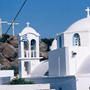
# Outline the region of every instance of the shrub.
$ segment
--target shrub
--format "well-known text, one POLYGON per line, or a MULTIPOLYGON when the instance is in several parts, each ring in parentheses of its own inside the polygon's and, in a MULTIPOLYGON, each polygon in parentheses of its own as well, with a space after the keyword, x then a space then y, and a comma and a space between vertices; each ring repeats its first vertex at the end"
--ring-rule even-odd
POLYGON ((13 85, 16 84, 34 84, 34 82, 32 81, 26 81, 25 79, 21 78, 18 78, 14 79, 9 83, 13 85))
POLYGON ((47 51, 50 51, 50 46, 51 46, 54 39, 53 38, 47 39, 49 38, 44 38, 40 40, 47 44, 48 48, 47 47, 47 51))

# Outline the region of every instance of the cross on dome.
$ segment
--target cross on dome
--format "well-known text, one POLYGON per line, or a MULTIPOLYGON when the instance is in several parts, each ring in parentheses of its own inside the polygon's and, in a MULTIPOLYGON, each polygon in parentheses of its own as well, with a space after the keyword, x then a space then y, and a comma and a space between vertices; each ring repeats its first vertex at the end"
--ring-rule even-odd
POLYGON ((27 25, 28 28, 30 24, 29 22, 26 23, 27 25))
POLYGON ((87 13, 87 17, 90 17, 90 8, 88 6, 85 10, 87 13))

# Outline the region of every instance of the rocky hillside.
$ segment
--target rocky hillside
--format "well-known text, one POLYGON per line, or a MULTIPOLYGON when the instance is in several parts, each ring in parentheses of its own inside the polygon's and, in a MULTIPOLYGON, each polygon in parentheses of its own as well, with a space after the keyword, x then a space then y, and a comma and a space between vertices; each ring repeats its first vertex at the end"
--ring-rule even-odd
POLYGON ((18 64, 17 58, 18 56, 18 41, 16 36, 3 35, 3 36, 0 40, 1 41, 0 44, 0 60, 1 68, 5 68, 6 69, 11 67, 12 66, 17 66, 18 64))
MULTIPOLYGON (((11 69, 13 66, 16 70, 16 67, 18 67, 18 40, 16 36, 7 35, 3 35, 3 36, 0 40, 0 59, 1 69, 11 69)), ((49 50, 50 42, 52 42, 52 40, 45 39, 41 39, 40 44, 40 56, 44 57, 43 58, 42 60, 44 60, 48 58, 48 55, 47 54, 49 50)))

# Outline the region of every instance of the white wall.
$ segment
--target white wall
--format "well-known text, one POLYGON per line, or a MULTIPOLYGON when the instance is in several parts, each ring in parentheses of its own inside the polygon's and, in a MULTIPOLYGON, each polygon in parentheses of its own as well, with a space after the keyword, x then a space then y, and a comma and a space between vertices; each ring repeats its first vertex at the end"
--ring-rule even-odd
MULTIPOLYGON (((60 48, 56 50, 54 50, 50 52, 49 53, 49 76, 60 76, 71 75, 75 75, 81 73, 80 70, 81 66, 83 65, 87 58, 88 57, 90 57, 90 53, 87 51, 89 51, 89 47, 70 47, 68 48, 60 48), (73 53, 76 53, 76 55, 73 55, 73 53)), ((88 72, 89 74, 90 72, 90 71, 88 72)))
POLYGON ((35 84, 31 85, 0 85, 0 90, 50 90, 50 85, 48 84, 35 84))
POLYGON ((10 78, 14 77, 14 71, 12 70, 0 70, 0 77, 12 77, 10 78))
MULTIPOLYGON (((88 47, 71 47, 69 48, 68 49, 68 54, 67 54, 69 57, 69 75, 74 75, 81 72, 79 72, 80 67, 83 63, 83 61, 84 63, 86 59, 90 54, 88 51, 89 50, 88 47), (77 54, 74 56, 72 54, 73 52, 77 54)), ((89 73, 90 73, 90 72, 89 71, 89 73)))
POLYGON ((77 85, 77 90, 90 90, 90 74, 86 74, 88 75, 78 75, 77 78, 77 82, 76 87, 77 85))
POLYGON ((73 45, 73 35, 76 33, 77 33, 81 36, 80 37, 81 46, 85 46, 83 47, 88 46, 90 45, 89 42, 90 44, 89 32, 85 31, 87 32, 83 31, 81 32, 80 30, 79 32, 70 32, 64 33, 64 47, 72 47, 73 45))
POLYGON ((68 57, 68 54, 66 57, 67 52, 67 48, 59 48, 59 49, 51 51, 50 53, 49 51, 49 76, 65 76, 67 74, 68 70, 68 65, 67 67, 68 63, 68 59, 67 61, 68 57), (66 63, 67 63, 67 64, 66 65, 66 63))
POLYGON ((4 84, 10 82, 10 80, 14 78, 14 71, 12 70, 0 70, 0 84, 4 84))

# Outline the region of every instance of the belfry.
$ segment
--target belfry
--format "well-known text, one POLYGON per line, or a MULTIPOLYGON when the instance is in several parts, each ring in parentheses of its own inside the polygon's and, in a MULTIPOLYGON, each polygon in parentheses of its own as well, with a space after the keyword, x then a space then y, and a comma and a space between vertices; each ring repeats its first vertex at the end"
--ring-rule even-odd
POLYGON ((39 58, 40 60, 39 53, 39 38, 40 34, 36 32, 33 28, 29 26, 29 22, 28 22, 26 27, 23 29, 21 33, 19 33, 19 74, 21 78, 28 77, 30 77, 32 72, 36 67, 39 63, 39 58))

